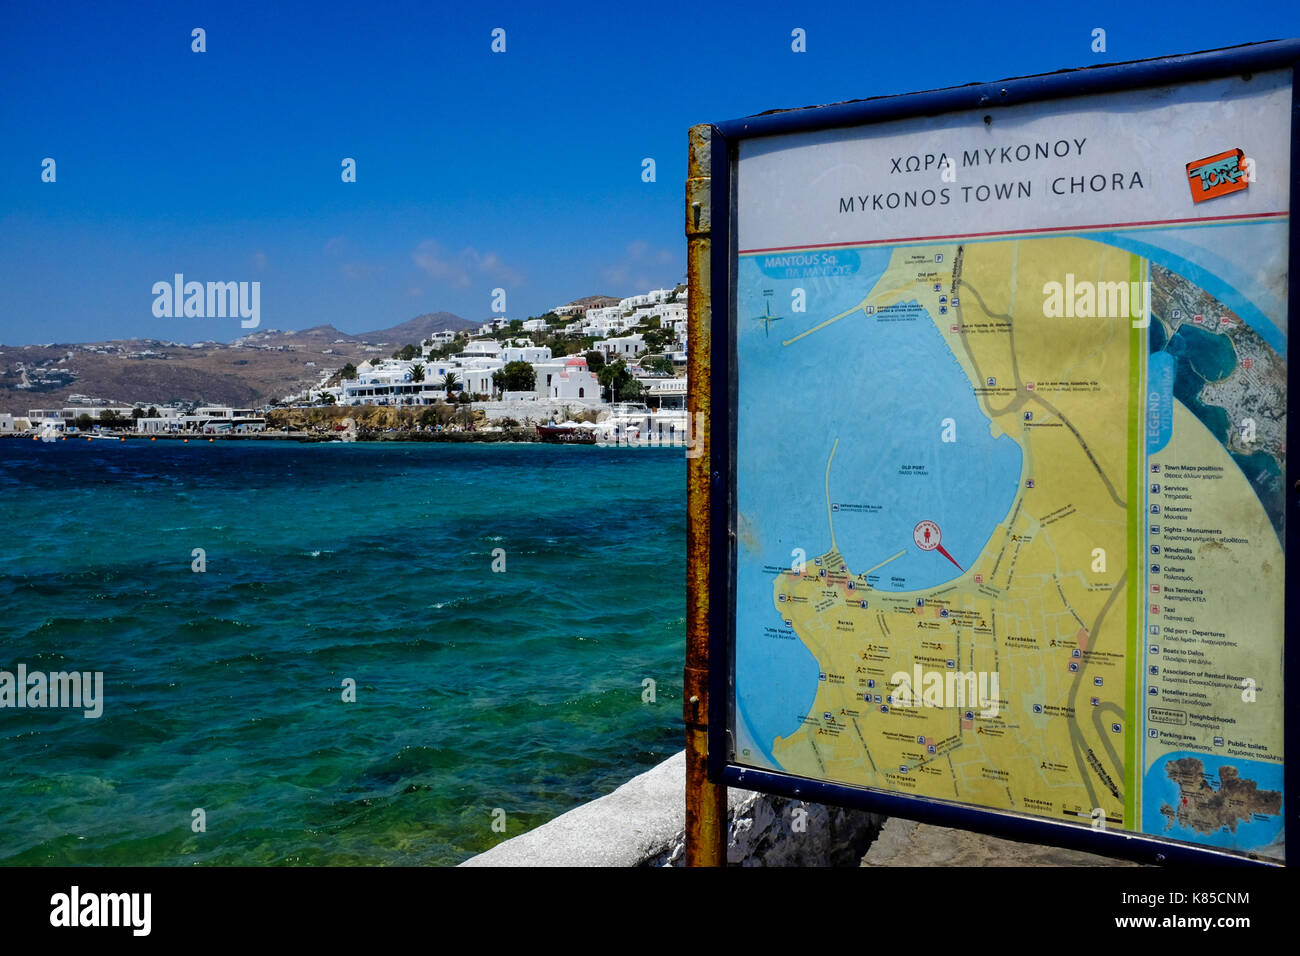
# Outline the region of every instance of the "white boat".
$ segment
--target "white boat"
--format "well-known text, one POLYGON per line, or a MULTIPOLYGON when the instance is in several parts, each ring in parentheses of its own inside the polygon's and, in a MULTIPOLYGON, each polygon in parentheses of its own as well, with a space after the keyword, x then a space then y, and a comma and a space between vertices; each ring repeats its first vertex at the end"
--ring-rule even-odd
POLYGON ((52 424, 48 423, 43 425, 38 433, 39 441, 46 442, 52 442, 59 441, 63 436, 62 430, 52 424))

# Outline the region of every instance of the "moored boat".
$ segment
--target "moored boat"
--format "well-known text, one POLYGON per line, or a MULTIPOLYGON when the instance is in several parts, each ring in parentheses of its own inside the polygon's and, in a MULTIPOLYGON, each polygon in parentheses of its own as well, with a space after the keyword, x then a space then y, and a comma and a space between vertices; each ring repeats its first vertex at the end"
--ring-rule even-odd
POLYGON ((596 443, 596 434, 593 428, 580 423, 564 422, 566 423, 538 425, 537 432, 542 441, 546 443, 575 444, 591 445, 596 443))

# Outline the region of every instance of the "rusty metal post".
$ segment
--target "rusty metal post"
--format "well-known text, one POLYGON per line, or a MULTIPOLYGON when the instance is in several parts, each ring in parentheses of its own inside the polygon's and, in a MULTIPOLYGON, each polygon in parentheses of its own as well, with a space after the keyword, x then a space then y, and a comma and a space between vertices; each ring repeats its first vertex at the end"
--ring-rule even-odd
MULTIPOLYGON (((712 126, 702 125, 690 129, 685 231, 688 242, 688 434, 694 439, 688 450, 688 510, 687 633, 684 684, 684 714, 686 734, 686 866, 721 866, 725 864, 727 804, 727 789, 707 780, 709 701, 709 606, 711 486, 710 434, 711 318, 711 216, 710 201, 712 126)), ((721 719, 721 707, 714 711, 714 719, 721 719)))

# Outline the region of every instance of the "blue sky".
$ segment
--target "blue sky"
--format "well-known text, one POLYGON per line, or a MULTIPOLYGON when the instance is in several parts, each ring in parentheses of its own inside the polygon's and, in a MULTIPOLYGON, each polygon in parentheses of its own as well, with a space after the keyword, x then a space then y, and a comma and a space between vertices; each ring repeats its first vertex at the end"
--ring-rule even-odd
POLYGON ((687 128, 766 110, 923 89, 1300 35, 1300 7, 1257 3, 1247 16, 1196 15, 1183 3, 827 3, 804 9, 789 3, 655 3, 359 3, 292 7, 262 3, 5 4, 0 22, 0 341, 7 344, 149 336, 179 340, 230 339, 242 333, 236 320, 154 318, 151 286, 181 271, 189 280, 260 281, 262 328, 301 328, 328 322, 349 333, 385 327, 424 312, 446 309, 477 321, 490 315, 492 288, 506 288, 509 317, 523 317, 589 293, 625 295, 682 280, 686 271, 682 208, 687 128), (357 160, 357 183, 340 181, 342 158, 357 160), (206 29, 207 53, 191 53, 192 28, 206 29), (1095 26, 1108 31, 1105 55, 1089 49, 1095 26), (57 182, 40 182, 43 158, 56 159, 57 182), (506 29, 506 53, 491 53, 491 30, 506 29), (791 30, 806 30, 807 53, 791 52, 791 30), (656 161, 656 183, 642 182, 642 159, 656 161))

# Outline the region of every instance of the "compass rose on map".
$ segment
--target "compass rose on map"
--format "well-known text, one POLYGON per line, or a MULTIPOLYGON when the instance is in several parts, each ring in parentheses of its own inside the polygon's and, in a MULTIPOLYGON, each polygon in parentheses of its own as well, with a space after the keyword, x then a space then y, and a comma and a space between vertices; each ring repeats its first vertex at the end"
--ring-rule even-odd
POLYGON ((915 543, 922 551, 937 551, 961 570, 964 570, 941 545, 941 532, 939 526, 933 521, 927 519, 921 521, 915 526, 913 534, 915 543))
POLYGON ((753 320, 763 323, 766 338, 770 331, 770 324, 775 321, 779 321, 783 318, 780 316, 774 316, 771 314, 770 299, 766 300, 766 314, 758 316, 753 320))

